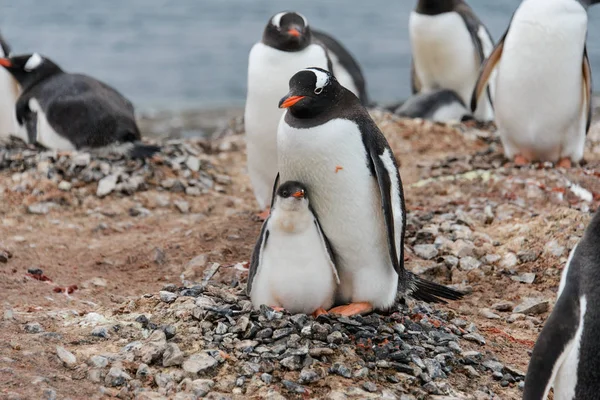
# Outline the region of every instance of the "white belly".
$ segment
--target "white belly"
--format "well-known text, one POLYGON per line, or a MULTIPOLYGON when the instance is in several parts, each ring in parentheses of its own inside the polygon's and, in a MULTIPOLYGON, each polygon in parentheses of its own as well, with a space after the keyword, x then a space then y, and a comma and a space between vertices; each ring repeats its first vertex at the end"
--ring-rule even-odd
MULTIPOLYGON (((16 136, 20 137, 16 116, 15 106, 19 95, 19 90, 16 82, 10 73, 3 68, 0 68, 0 138, 12 136, 16 136)), ((27 141, 26 135, 23 139, 27 141)))
POLYGON ((495 98, 496 120, 507 156, 511 157, 522 152, 526 157, 546 161, 557 161, 559 157, 571 157, 575 161, 582 159, 585 136, 585 112, 583 104, 582 58, 587 26, 587 16, 583 7, 573 0, 526 0, 516 12, 505 42, 503 54, 498 66, 495 98))
POLYGON ((48 149, 57 150, 75 150, 75 146, 68 140, 57 133, 49 123, 44 112, 36 99, 32 98, 29 102, 29 107, 31 111, 37 114, 36 133, 36 138, 37 142, 48 149))
POLYGON ((386 308, 394 303, 398 278, 390 260, 377 182, 370 174, 367 164, 367 157, 358 128, 352 121, 337 119, 317 127, 299 130, 289 127, 283 119, 278 132, 279 168, 282 182, 295 179, 306 185, 311 203, 316 212, 322 227, 336 254, 341 284, 339 292, 340 301, 370 302, 377 308, 386 308))
POLYGON ((304 232, 288 233, 276 228, 270 219, 269 224, 270 233, 267 244, 266 250, 262 252, 260 266, 252 286, 251 298, 254 305, 258 307, 262 304, 282 307, 293 313, 302 313, 309 314, 320 308, 328 309, 332 306, 337 285, 329 257, 317 231, 317 227, 310 220, 304 232))
POLYGON ((563 360, 559 368, 554 381, 554 400, 573 400, 575 397, 575 391, 577 383, 577 378, 579 361, 580 345, 584 327, 584 322, 587 305, 586 297, 582 296, 579 300, 580 304, 580 312, 579 325, 574 337, 567 345, 568 352, 561 356, 559 360, 563 360))
MULTIPOLYGON (((409 21, 409 30, 413 57, 416 73, 422 85, 422 91, 428 91, 438 88, 443 88, 455 90, 466 104, 470 104, 471 96, 479 74, 480 60, 470 34, 462 18, 458 13, 450 12, 432 16, 412 12, 409 21)), ((483 109, 477 111, 482 114, 482 119, 489 119, 490 108, 488 102, 481 100, 484 104, 483 109)), ((484 43, 484 51, 491 52, 491 44, 488 38, 484 43)), ((488 37, 482 29, 480 36, 488 37)))
POLYGON ((270 202, 273 183, 277 174, 277 147, 276 143, 277 127, 284 110, 278 109, 278 102, 289 92, 289 80, 295 73, 307 67, 319 67, 327 70, 327 60, 325 51, 321 46, 311 45, 301 52, 286 52, 275 49, 258 42, 250 52, 248 72, 248 89, 244 120, 247 140, 248 170, 256 197, 261 209, 265 208, 270 202))

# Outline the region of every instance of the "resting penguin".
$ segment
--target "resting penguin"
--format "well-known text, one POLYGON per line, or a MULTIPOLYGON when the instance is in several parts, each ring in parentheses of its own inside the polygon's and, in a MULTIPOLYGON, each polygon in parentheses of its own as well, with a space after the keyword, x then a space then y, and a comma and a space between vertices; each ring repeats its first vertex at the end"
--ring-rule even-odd
MULTIPOLYGON (((12 136, 19 136, 20 131, 18 128, 15 113, 15 106, 20 90, 17 82, 9 72, 4 69, 0 68, 0 138, 12 136)), ((10 55, 11 51, 10 47, 1 35, 0 38, 0 57, 7 57, 10 55)), ((26 141, 26 136, 21 138, 26 141)))
POLYGON ((546 321, 534 348, 526 376, 523 400, 545 400, 552 386, 554 386, 554 400, 591 400, 600 398, 600 361, 599 357, 600 341, 598 334, 600 327, 600 309, 596 306, 600 298, 600 249, 598 245, 600 238, 600 212, 597 211, 589 224, 583 237, 572 251, 562 274, 556 303, 552 312, 546 321))
POLYGON ((283 308, 292 313, 299 313, 319 315, 332 306, 336 289, 339 279, 330 246, 321 228, 310 207, 307 189, 299 182, 287 181, 278 188, 270 215, 264 223, 251 260, 247 291, 256 309, 262 304, 283 308))
MULTIPOLYGON (((68 73, 64 71, 50 59, 43 57, 37 53, 0 59, 0 63, 19 83, 23 90, 16 103, 16 115, 17 123, 26 130, 29 143, 38 144, 49 149, 62 150, 77 150, 87 148, 96 148, 119 143, 130 143, 140 140, 141 136, 135 120, 133 105, 113 88, 95 79, 85 75, 68 73)), ((151 146, 137 144, 129 150, 133 156, 149 155, 158 149, 151 146)))
POLYGON ((318 68, 309 68, 294 74, 289 83, 289 93, 280 102, 280 107, 287 109, 278 129, 278 164, 281 181, 293 180, 303 182, 309 192, 312 206, 335 255, 340 281, 336 300, 340 304, 352 303, 329 310, 335 314, 352 315, 376 309, 387 309, 393 305, 398 291, 415 298, 430 301, 444 301, 440 298, 459 299, 462 294, 440 285, 420 279, 405 269, 403 248, 406 218, 402 185, 395 158, 385 138, 356 96, 341 85, 328 71, 318 68))
POLYGON ((253 46, 249 56, 247 98, 244 117, 247 145, 248 171, 256 199, 261 210, 267 207, 271 199, 271 190, 277 171, 276 138, 277 127, 283 112, 274 106, 285 91, 290 77, 303 68, 310 66, 316 66, 326 69, 331 69, 340 76, 341 82, 357 94, 365 93, 364 80, 357 63, 345 49, 330 36, 312 31, 305 17, 295 12, 281 12, 271 18, 265 28, 261 41, 253 46), (331 46, 331 52, 324 46, 331 46))
MULTIPOLYGON (((413 58, 411 78, 413 94, 438 89, 450 89, 458 93, 465 104, 469 103, 482 64, 492 51, 494 43, 487 29, 464 0, 419 0, 409 19, 409 31, 413 58)), ((495 119, 489 92, 478 106, 474 114, 475 118, 482 121, 489 121, 495 119)))
POLYGON ((394 111, 397 116, 408 118, 420 118, 438 122, 462 121, 471 118, 471 113, 461 98, 455 91, 448 89, 439 89, 433 91, 415 94, 408 99, 394 111))
POLYGON ((497 72, 494 99, 496 122, 506 157, 521 165, 533 161, 554 162, 567 168, 583 159, 585 138, 591 122, 591 71, 586 49, 587 7, 599 0, 524 0, 517 9, 507 30, 484 65, 472 98, 471 109, 475 107, 492 73, 497 72))

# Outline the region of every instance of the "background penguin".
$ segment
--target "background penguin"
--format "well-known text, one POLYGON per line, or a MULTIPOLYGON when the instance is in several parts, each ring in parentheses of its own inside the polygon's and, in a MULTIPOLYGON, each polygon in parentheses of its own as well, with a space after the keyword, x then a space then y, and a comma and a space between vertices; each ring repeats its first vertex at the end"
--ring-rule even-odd
MULTIPOLYGON (((462 0, 419 0, 409 19, 409 29, 413 60, 411 77, 413 93, 425 92, 437 89, 451 89, 458 93, 465 104, 469 103, 482 64, 492 51, 494 43, 489 32, 470 7, 462 0)), ((485 97, 474 113, 475 118, 482 121, 494 120, 494 113, 491 101, 491 92, 485 97)))
POLYGON ((364 79, 357 64, 342 46, 329 36, 319 33, 314 37, 305 17, 295 12, 282 12, 273 16, 265 28, 261 42, 254 45, 249 55, 248 78, 248 88, 244 119, 247 143, 248 170, 256 199, 261 210, 267 207, 271 199, 271 190, 277 171, 276 133, 278 124, 283 112, 275 107, 282 93, 286 91, 290 77, 301 69, 310 66, 315 66, 327 69, 331 68, 339 74, 343 84, 354 90, 356 94, 365 93, 364 79), (324 45, 332 46, 331 57, 324 45))
POLYGON ((408 118, 420 118, 438 122, 462 121, 471 118, 471 111, 467 107, 459 95, 455 91, 448 89, 439 89, 429 92, 420 93, 412 96, 393 111, 397 116, 408 118))
MULTIPOLYGON (((29 143, 38 144, 50 149, 63 150, 70 150, 101 147, 117 143, 130 143, 140 140, 141 136, 135 120, 133 105, 113 88, 89 76, 65 72, 51 60, 36 53, 0 59, 0 64, 13 75, 23 89, 16 103, 16 116, 18 124, 26 130, 29 143)), ((131 155, 140 156, 149 155, 158 149, 154 147, 138 144, 129 150, 131 155)))
POLYGON ((265 305, 284 308, 292 313, 321 314, 333 304, 335 292, 339 279, 329 244, 322 231, 318 221, 311 211, 306 188, 299 182, 287 181, 278 188, 270 215, 264 223, 251 260, 247 291, 255 308, 265 305))
POLYGON ((496 86, 493 98, 496 116, 495 120, 507 158, 514 159, 516 164, 525 164, 532 161, 543 161, 558 162, 560 166, 567 167, 582 160, 586 135, 591 121, 591 71, 585 45, 587 29, 587 6, 598 1, 556 0, 524 0, 514 14, 508 29, 484 65, 472 98, 471 109, 475 107, 492 73, 496 70, 496 86))
POLYGON ((282 181, 295 180, 303 182, 311 195, 311 203, 335 254, 340 280, 337 301, 341 304, 351 304, 334 308, 331 313, 350 315, 366 312, 374 308, 386 309, 394 304, 398 288, 403 293, 426 301, 442 301, 440 297, 454 299, 461 297, 460 293, 440 285, 422 280, 404 269, 403 248, 406 218, 402 185, 395 158, 385 138, 355 95, 339 84, 328 71, 317 68, 309 68, 296 73, 290 81, 288 95, 281 100, 280 107, 288 109, 278 128, 278 166, 282 181))
MULTIPOLYGON (((15 107, 20 90, 17 82, 9 72, 2 68, 0 68, 0 138, 12 136, 18 136, 25 140, 27 140, 25 135, 18 135, 22 131, 18 129, 15 112, 15 107)), ((1 35, 0 37, 0 57, 8 57, 11 52, 11 48, 1 35)))
POLYGON ((534 348, 526 376, 523 400, 545 400, 552 386, 554 387, 554 399, 561 400, 573 399, 582 400, 599 398, 600 389, 600 360, 598 356, 600 347, 600 338, 598 334, 600 327, 600 249, 597 245, 600 241, 600 213, 597 211, 587 228, 584 236, 572 251, 563 271, 558 291, 557 301, 551 314, 546 321, 534 348))

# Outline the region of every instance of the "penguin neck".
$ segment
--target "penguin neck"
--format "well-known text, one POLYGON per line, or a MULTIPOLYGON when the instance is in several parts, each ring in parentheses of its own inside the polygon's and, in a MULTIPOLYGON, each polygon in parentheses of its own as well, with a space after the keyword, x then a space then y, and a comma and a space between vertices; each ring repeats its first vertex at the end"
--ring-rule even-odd
POLYGON ((415 11, 420 14, 429 15, 436 15, 444 13, 451 12, 455 10, 456 5, 462 2, 462 0, 419 0, 415 11))
POLYGON ((311 215, 306 208, 290 209, 285 209, 288 207, 275 207, 272 211, 270 218, 273 228, 279 231, 291 234, 305 231, 310 225, 312 221, 311 215))
POLYGON ((45 70, 41 71, 37 71, 21 74, 13 74, 14 77, 24 90, 25 91, 50 78, 65 73, 58 66, 54 66, 45 70))

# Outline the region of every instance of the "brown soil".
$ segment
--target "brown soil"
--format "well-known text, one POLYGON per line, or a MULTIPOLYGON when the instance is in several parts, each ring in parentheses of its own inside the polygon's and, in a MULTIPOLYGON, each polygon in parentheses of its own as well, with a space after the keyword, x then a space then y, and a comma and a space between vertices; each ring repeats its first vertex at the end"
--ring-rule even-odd
MULTIPOLYGON (((55 355, 56 341, 50 337, 42 341, 24 333, 24 322, 37 321, 49 332, 60 330, 64 337, 61 345, 84 346, 86 341, 63 327, 70 313, 84 314, 99 308, 117 307, 130 297, 158 291, 167 283, 180 284, 183 272, 188 280, 202 271, 186 271, 186 264, 199 254, 206 254, 209 260, 225 265, 248 261, 261 224, 256 217, 257 210, 245 171, 245 155, 242 150, 220 153, 213 158, 233 180, 224 194, 215 192, 199 197, 162 192, 172 200, 169 207, 159 207, 155 202, 156 189, 127 197, 112 195, 100 200, 92 195, 79 205, 60 207, 43 216, 27 214, 25 205, 31 201, 6 189, 0 196, 0 247, 13 255, 6 264, 0 263, 0 298, 4 309, 13 311, 14 319, 0 320, 0 397, 18 394, 23 398, 41 398, 46 379, 62 398, 100 398, 99 386, 92 384, 81 375, 64 368, 55 355), (147 217, 131 216, 128 210, 137 203, 153 212, 147 217), (41 268, 51 282, 42 282, 27 275, 28 268, 41 268), (190 214, 182 214, 172 203, 184 198, 191 206, 190 214), (77 285, 77 289, 69 295, 54 292, 55 288, 77 285), (9 365, 4 363, 2 356, 15 360, 9 365), (10 367, 13 372, 7 374, 4 367, 10 367)), ((509 252, 531 249, 542 253, 536 261, 522 263, 515 268, 518 273, 536 272, 534 284, 517 283, 495 269, 466 274, 458 271, 446 283, 467 284, 473 291, 462 300, 443 306, 453 310, 458 317, 475 323, 488 342, 483 351, 493 351, 502 362, 526 371, 529 355, 542 325, 529 321, 490 320, 478 315, 479 310, 501 300, 519 303, 522 298, 540 296, 553 301, 567 253, 558 258, 543 251, 546 243, 553 239, 570 250, 575 236, 581 235, 591 213, 578 210, 584 203, 595 209, 597 205, 583 202, 565 188, 564 178, 579 184, 595 194, 600 192, 595 172, 600 162, 600 156, 587 151, 587 166, 564 170, 549 168, 515 168, 510 165, 489 166, 490 179, 479 177, 416 183, 434 175, 457 175, 474 169, 466 158, 489 147, 490 138, 480 138, 460 130, 424 122, 400 121, 387 117, 378 119, 400 163, 408 210, 419 214, 456 210, 471 202, 494 203, 496 209, 511 210, 503 219, 498 211, 492 224, 474 220, 473 231, 485 233, 498 242, 492 252, 501 256, 509 252), (532 191, 534 185, 540 192, 532 191)), ((494 390, 506 399, 521 398, 518 388, 502 389, 497 385, 494 390)), ((235 278, 234 269, 222 268, 214 279, 228 281, 235 278)), ((408 268, 415 268, 427 264, 408 251, 408 268)), ((11 174, 0 171, 0 187, 11 187, 11 174)), ((501 158, 498 148, 487 156, 489 160, 501 158)), ((243 136, 231 139, 243 146, 243 136)), ((546 313, 538 317, 542 321, 547 317, 546 313)))

